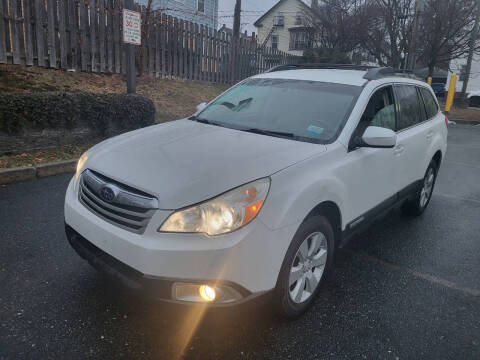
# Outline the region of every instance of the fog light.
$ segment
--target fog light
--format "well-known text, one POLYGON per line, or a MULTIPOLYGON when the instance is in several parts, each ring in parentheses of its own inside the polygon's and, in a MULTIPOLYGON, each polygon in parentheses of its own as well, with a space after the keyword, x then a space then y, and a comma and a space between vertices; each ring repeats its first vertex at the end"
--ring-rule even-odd
POLYGON ((211 287, 207 285, 201 285, 199 289, 200 297, 201 295, 202 299, 208 302, 215 300, 216 295, 215 290, 211 287))
POLYGON ((173 283, 173 293, 172 291, 173 300, 189 302, 208 303, 231 303, 242 299, 242 295, 233 288, 229 286, 219 285, 194 284, 188 283, 173 283))

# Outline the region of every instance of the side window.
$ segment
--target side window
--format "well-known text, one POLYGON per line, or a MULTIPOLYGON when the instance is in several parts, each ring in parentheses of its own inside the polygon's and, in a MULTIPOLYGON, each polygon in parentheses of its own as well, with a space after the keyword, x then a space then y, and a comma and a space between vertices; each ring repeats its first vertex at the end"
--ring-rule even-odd
POLYGON ((401 130, 415 125, 425 120, 426 116, 424 109, 416 89, 415 86, 409 85, 396 85, 396 92, 399 112, 399 116, 397 130, 401 130))
POLYGON ((379 90, 373 94, 361 119, 361 123, 364 123, 364 127, 373 126, 387 128, 395 131, 395 105, 392 88, 390 85, 379 90))
POLYGON ((376 91, 371 97, 354 134, 351 141, 351 147, 354 147, 357 142, 358 138, 362 136, 365 130, 369 126, 374 126, 386 128, 395 131, 396 125, 395 103, 392 86, 386 86, 376 91))
POLYGON ((272 35, 271 40, 271 47, 274 49, 278 49, 279 40, 279 36, 277 35, 272 35))
POLYGON ((421 87, 419 87, 420 92, 422 96, 424 102, 427 115, 428 119, 432 118, 438 114, 439 110, 438 104, 433 95, 428 89, 421 87))

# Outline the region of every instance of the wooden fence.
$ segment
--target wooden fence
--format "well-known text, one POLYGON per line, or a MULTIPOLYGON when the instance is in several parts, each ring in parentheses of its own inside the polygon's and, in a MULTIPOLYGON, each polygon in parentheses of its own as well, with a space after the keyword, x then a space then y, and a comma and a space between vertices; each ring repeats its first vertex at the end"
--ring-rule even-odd
MULTIPOLYGON (((0 0, 0 63, 11 63, 79 71, 109 73, 125 73, 125 61, 122 37, 122 18, 123 0, 0 0)), ((227 83, 232 83, 277 65, 296 62, 298 58, 271 48, 262 47, 250 38, 242 38, 234 49, 231 36, 197 24, 170 16, 157 11, 152 11, 145 39, 145 46, 140 59, 144 73, 164 77, 227 83)), ((141 12, 144 25, 147 11, 138 5, 137 10, 141 12)))

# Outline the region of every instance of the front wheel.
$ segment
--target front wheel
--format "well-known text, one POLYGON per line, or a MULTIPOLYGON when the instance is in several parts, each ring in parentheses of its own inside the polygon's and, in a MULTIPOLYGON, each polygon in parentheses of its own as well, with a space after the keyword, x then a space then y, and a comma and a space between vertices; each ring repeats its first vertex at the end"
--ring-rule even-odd
POLYGON ((427 169, 425 176, 422 183, 422 187, 419 193, 410 201, 404 204, 402 209, 405 214, 409 215, 418 216, 422 214, 425 210, 430 202, 436 180, 437 172, 437 166, 436 162, 432 160, 432 161, 427 169))
POLYGON ((274 299, 277 309, 281 315, 291 318, 299 315, 306 311, 311 304, 324 280, 325 275, 332 266, 334 249, 334 232, 330 223, 326 217, 322 216, 312 216, 304 221, 297 231, 288 250, 282 265, 274 295, 274 299))

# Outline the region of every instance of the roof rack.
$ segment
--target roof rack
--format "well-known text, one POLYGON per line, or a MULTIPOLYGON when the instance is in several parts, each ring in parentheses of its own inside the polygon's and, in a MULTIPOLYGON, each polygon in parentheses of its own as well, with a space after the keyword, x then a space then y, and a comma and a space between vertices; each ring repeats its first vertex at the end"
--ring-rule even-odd
POLYGON ((287 64, 274 67, 265 72, 268 73, 289 70, 314 69, 327 69, 350 70, 354 70, 367 71, 363 78, 367 80, 376 80, 384 77, 393 76, 398 76, 419 79, 411 70, 396 69, 391 67, 380 67, 365 65, 339 64, 321 64, 308 63, 306 64, 287 64))
POLYGON ((376 67, 371 69, 364 75, 364 79, 369 80, 376 80, 384 77, 393 76, 399 76, 411 78, 415 79, 419 79, 414 73, 413 71, 409 70, 401 69, 397 69, 390 67, 376 67))
POLYGON ((353 70, 360 70, 365 71, 376 67, 372 66, 363 65, 343 64, 335 64, 313 63, 306 63, 304 64, 290 64, 280 65, 272 68, 266 71, 266 73, 289 70, 312 69, 332 69, 353 70))

